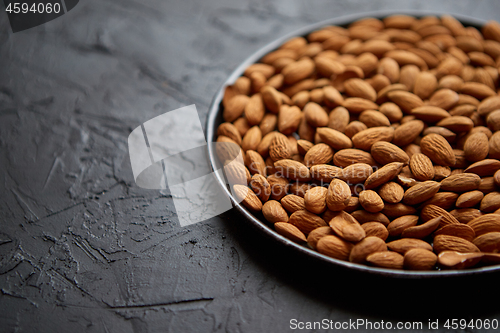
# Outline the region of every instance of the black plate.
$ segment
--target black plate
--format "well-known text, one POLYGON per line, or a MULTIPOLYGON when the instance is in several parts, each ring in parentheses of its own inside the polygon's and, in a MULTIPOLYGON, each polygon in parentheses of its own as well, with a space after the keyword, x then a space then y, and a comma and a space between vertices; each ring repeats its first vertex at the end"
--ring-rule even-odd
MULTIPOLYGON (((320 260, 326 265, 337 265, 354 270, 381 275, 404 278, 430 278, 473 275, 482 274, 500 270, 500 265, 490 266, 461 270, 411 271, 379 268, 353 263, 332 258, 293 242, 277 233, 263 221, 256 217, 243 206, 236 202, 226 185, 225 180, 220 178, 217 172, 215 174, 218 180, 238 211, 252 224, 260 231, 293 251, 297 251, 320 260)), ((248 66, 256 62, 266 54, 276 49, 290 38, 298 36, 305 36, 311 32, 329 25, 345 26, 357 20, 368 17, 381 18, 396 14, 404 14, 419 17, 431 15, 440 16, 448 13, 443 13, 420 11, 378 11, 350 15, 326 20, 302 28, 275 40, 260 49, 250 56, 236 68, 216 93, 209 109, 206 130, 206 137, 208 142, 215 142, 217 127, 223 122, 221 108, 221 103, 225 87, 234 83, 237 78, 241 76, 248 66)), ((466 26, 473 26, 479 28, 486 23, 486 21, 466 16, 453 14, 452 15, 466 26)), ((217 159, 212 145, 208 145, 208 154, 212 167, 215 171, 217 159)))

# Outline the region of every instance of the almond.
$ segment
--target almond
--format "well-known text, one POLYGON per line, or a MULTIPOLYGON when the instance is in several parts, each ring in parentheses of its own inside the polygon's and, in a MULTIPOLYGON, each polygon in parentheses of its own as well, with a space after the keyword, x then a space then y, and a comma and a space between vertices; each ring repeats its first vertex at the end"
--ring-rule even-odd
POLYGON ((285 196, 281 199, 281 203, 283 207, 287 212, 292 213, 293 213, 299 210, 305 210, 305 202, 304 198, 301 197, 296 195, 290 194, 285 196))
POLYGON ((311 176, 314 179, 324 183, 330 183, 333 179, 337 177, 342 170, 339 168, 335 166, 324 164, 318 164, 316 165, 315 165, 310 168, 311 176))
POLYGON ((319 215, 325 211, 327 207, 326 202, 326 197, 328 189, 324 187, 317 186, 310 189, 305 193, 304 200, 304 204, 306 209, 311 212, 319 215))
POLYGON ((329 107, 336 107, 340 106, 344 104, 344 98, 338 90, 331 86, 325 86, 324 88, 323 86, 324 103, 329 107))
POLYGON ((500 109, 500 96, 490 96, 492 97, 485 98, 479 105, 477 110, 480 116, 486 116, 493 111, 496 110, 500 109))
POLYGON ((306 242, 306 238, 304 234, 295 226, 289 223, 283 222, 278 222, 273 224, 277 233, 297 243, 301 243, 306 242))
POLYGON ((283 102, 280 93, 274 87, 268 86, 264 86, 261 90, 261 94, 263 102, 266 107, 270 112, 274 113, 278 113, 280 109, 283 102))
POLYGON ((412 93, 405 91, 399 90, 397 91, 392 91, 387 94, 388 98, 393 102, 399 106, 404 112, 409 113, 414 109, 425 105, 420 97, 412 93))
POLYGON ((500 209, 500 192, 495 191, 487 194, 484 197, 481 201, 480 206, 480 210, 483 212, 487 213, 496 211, 496 210, 500 209))
POLYGON ((419 97, 424 100, 430 97, 433 92, 434 92, 438 85, 437 79, 434 75, 429 72, 420 72, 417 76, 414 84, 413 93, 419 97))
POLYGON ((249 185, 254 192, 261 201, 265 203, 269 198, 271 194, 271 186, 267 180, 263 175, 259 174, 254 174, 251 179, 249 183, 249 185))
POLYGON ((390 251, 391 250, 404 255, 406 252, 412 249, 418 248, 419 249, 424 249, 430 251, 432 251, 432 246, 428 243, 424 241, 419 239, 409 238, 403 238, 401 239, 392 241, 386 244, 390 251))
POLYGON ((362 207, 369 212, 373 213, 380 212, 384 207, 384 203, 383 201, 377 193, 377 192, 370 190, 365 190, 360 193, 359 197, 359 201, 362 207))
POLYGON ((277 171, 281 173, 285 177, 292 180, 307 181, 311 180, 311 176, 308 168, 303 164, 299 162, 292 160, 288 159, 284 159, 275 162, 274 165, 277 171))
POLYGON ((435 265, 437 261, 437 256, 432 252, 428 250, 420 248, 415 248, 408 251, 404 254, 404 262, 403 264, 405 268, 412 270, 428 270, 432 269, 435 265))
POLYGON ((324 226, 315 229, 308 234, 307 238, 307 242, 310 247, 316 250, 318 241, 322 238, 329 235, 334 235, 333 231, 332 230, 329 226, 324 226))
POLYGON ((342 180, 350 184, 358 184, 363 182, 371 175, 373 171, 372 166, 364 163, 356 163, 346 167, 339 173, 337 177, 342 180))
POLYGON ((352 244, 336 236, 332 235, 328 235, 321 238, 317 243, 317 248, 318 252, 336 259, 344 260, 348 260, 351 250, 353 246, 352 244))
POLYGON ((346 127, 344 132, 347 137, 351 138, 356 134, 368 128, 367 127, 364 123, 356 120, 352 121, 346 126, 346 127))
POLYGON ((389 234, 387 229, 384 224, 383 224, 379 222, 368 222, 361 225, 366 234, 366 237, 373 236, 377 237, 383 240, 384 241, 388 238, 389 234))
POLYGON ((364 183, 365 189, 372 189, 377 187, 391 180, 397 176, 403 167, 404 164, 399 162, 394 162, 386 165, 376 171, 369 176, 364 183))
POLYGON ((233 187, 233 193, 236 197, 246 208, 253 212, 257 212, 261 211, 262 207, 262 203, 255 193, 248 188, 248 187, 244 185, 234 184, 233 187))
POLYGON ((416 238, 420 239, 424 238, 428 236, 437 229, 440 224, 441 217, 437 217, 422 224, 408 227, 403 230, 400 237, 407 238, 416 238))
POLYGON ((465 173, 463 174, 457 174, 450 176, 446 178, 441 181, 441 190, 446 191, 460 192, 464 192, 474 190, 478 188, 481 181, 481 179, 478 175, 470 173, 465 173))
POLYGON ((306 140, 299 139, 298 141, 297 139, 297 147, 299 154, 304 155, 306 154, 308 150, 314 146, 315 145, 311 142, 306 140))
POLYGON ((496 96, 496 92, 485 84, 477 82, 465 82, 462 86, 460 90, 461 93, 464 94, 470 95, 480 100, 484 99, 488 97, 496 96))
POLYGON ((349 257, 349 261, 357 263, 361 263, 365 262, 367 256, 373 253, 378 252, 387 251, 387 247, 385 242, 379 238, 374 236, 368 236, 355 245, 351 250, 349 257))
POLYGON ((246 133, 242 140, 241 148, 245 151, 250 150, 256 150, 262 138, 262 133, 259 127, 257 126, 252 126, 246 133))
POLYGON ((304 110, 304 116, 306 120, 311 126, 316 127, 320 127, 327 126, 329 121, 328 115, 324 109, 318 104, 313 102, 310 102, 305 105, 304 110))
POLYGON ((458 220, 455 219, 450 213, 438 206, 430 204, 423 207, 420 216, 423 221, 426 222, 437 217, 441 216, 442 218, 440 223, 440 227, 451 224, 459 224, 458 220))
POLYGON ((425 106, 418 107, 411 110, 411 114, 417 118, 430 123, 434 123, 450 117, 449 112, 439 107, 427 105, 425 106))
POLYGON ((358 120, 362 122, 368 127, 389 126, 391 124, 388 118, 382 113, 378 111, 374 110, 366 110, 361 113, 358 120))
POLYGON ((300 210, 295 212, 291 215, 288 222, 295 226, 302 232, 307 235, 313 230, 319 227, 327 225, 324 220, 315 214, 305 210, 300 210))
POLYGON ((353 216, 343 211, 339 211, 341 212, 336 213, 333 218, 329 222, 329 224, 335 234, 347 241, 354 242, 358 242, 365 238, 366 234, 364 230, 359 223, 353 216))
POLYGON ((281 72, 284 76, 284 82, 289 85, 296 83, 310 76, 313 72, 315 68, 315 64, 312 60, 308 58, 303 59, 285 66, 281 72))
POLYGON ((433 246, 434 250, 437 254, 443 251, 453 251, 465 253, 476 252, 480 252, 480 250, 472 243, 462 238, 454 236, 448 235, 438 235, 434 237, 433 246))
POLYGON ((500 214, 485 214, 474 219, 466 224, 471 227, 474 231, 476 236, 480 236, 486 233, 491 232, 500 232, 500 214))
POLYGON ((468 268, 472 267, 476 265, 481 261, 485 254, 476 252, 470 253, 462 253, 454 251, 442 251, 438 256, 438 261, 439 265, 445 268, 454 269, 461 269, 468 268))
POLYGON ((277 161, 290 158, 292 152, 291 151, 290 142, 286 136, 277 132, 270 144, 269 149, 269 156, 274 160, 272 161, 277 161))
POLYGON ((421 203, 433 197, 439 190, 441 185, 439 182, 431 181, 424 181, 409 188, 404 194, 403 201, 405 204, 414 205, 421 203))
POLYGON ((436 124, 438 126, 444 127, 456 133, 459 132, 467 132, 471 130, 474 126, 474 124, 472 120, 468 117, 462 116, 452 116, 443 119, 436 124))
POLYGON ((424 123, 420 120, 411 120, 397 127, 394 131, 394 135, 392 143, 400 147, 406 146, 414 141, 420 134, 424 128, 424 123))
POLYGON ((465 141, 464 150, 464 155, 467 160, 471 162, 476 162, 484 159, 488 156, 489 150, 489 142, 488 138, 485 134, 481 132, 477 132, 469 136, 469 138, 465 141))
POLYGON ((368 164, 372 166, 376 166, 377 162, 375 161, 370 153, 359 149, 343 149, 334 154, 333 163, 337 166, 342 167, 346 167, 355 163, 363 163, 368 164))
POLYGON ((274 200, 270 200, 266 202, 265 202, 262 207, 262 212, 266 220, 272 223, 279 222, 287 222, 288 220, 288 216, 286 212, 282 206, 278 201, 274 200))
POLYGON ((378 192, 380 196, 385 202, 390 203, 396 203, 400 202, 403 198, 404 194, 404 189, 398 184, 394 182, 388 182, 383 185, 379 188, 378 192))
POLYGON ((248 169, 252 175, 254 174, 258 174, 265 175, 266 164, 261 155, 257 152, 253 150, 247 150, 245 154, 245 163, 248 168, 248 169))
POLYGON ((263 100, 261 94, 256 94, 252 96, 251 95, 250 99, 246 105, 244 111, 245 117, 249 125, 259 125, 262 120, 264 116, 265 112, 265 108, 263 100))
POLYGON ((236 95, 230 99, 224 109, 223 113, 223 117, 226 122, 232 122, 242 115, 250 99, 247 95, 236 95))
POLYGON ((475 237, 475 233, 473 229, 469 225, 465 224, 450 224, 443 226, 436 230, 434 234, 435 236, 440 235, 449 235, 459 237, 471 242, 475 237))
POLYGON ((357 133, 352 137, 352 141, 355 147, 361 149, 366 150, 370 150, 372 145, 376 142, 381 141, 386 141, 390 142, 392 140, 394 133, 394 129, 391 127, 372 127, 357 133))
POLYGON ((424 154, 419 153, 415 154, 411 157, 409 166, 414 177, 418 180, 423 181, 430 180, 434 178, 434 168, 431 160, 424 154))
POLYGON ((455 209, 451 211, 450 210, 450 214, 454 216, 460 223, 467 223, 476 218, 483 215, 483 214, 479 209, 469 208, 465 208, 463 209, 455 209))
POLYGON ((415 215, 405 215, 407 216, 402 216, 393 220, 387 227, 390 236, 394 237, 396 236, 400 236, 404 230, 410 227, 414 226, 418 223, 419 217, 415 215))
POLYGON ((371 148, 371 154, 376 161, 382 165, 384 165, 393 162, 401 162, 408 165, 409 158, 405 151, 393 144, 388 142, 383 141, 379 141, 374 143, 371 148))
POLYGON ((354 113, 358 114, 366 110, 370 110, 377 109, 378 105, 371 101, 370 100, 358 97, 348 97, 350 98, 345 98, 343 104, 341 105, 351 112, 354 113))
POLYGON ((317 128, 317 132, 322 141, 327 144, 334 149, 339 150, 353 147, 351 139, 344 134, 338 131, 331 128, 325 127, 317 128))
POLYGON ((358 222, 363 224, 372 221, 379 222, 387 226, 390 222, 388 218, 382 213, 378 212, 379 213, 371 213, 364 210, 357 210, 351 213, 351 214, 358 222))
POLYGON ((473 207, 477 204, 483 199, 484 195, 481 191, 475 190, 477 191, 472 191, 464 193, 458 197, 457 201, 456 202, 456 207, 461 208, 468 208, 473 207))
POLYGON ((381 213, 385 214, 388 218, 397 218, 406 215, 411 215, 416 213, 416 208, 412 206, 401 203, 397 203, 395 204, 385 204, 384 208, 381 213))
POLYGON ((304 157, 304 161, 307 167, 311 167, 318 164, 325 164, 331 161, 333 157, 334 152, 329 145, 323 143, 319 143, 308 150, 304 157))
POLYGON ((242 138, 238 130, 232 123, 227 122, 220 124, 217 130, 217 135, 220 136, 224 136, 228 137, 234 141, 239 145, 241 145, 242 138))
POLYGON ((453 150, 448 142, 441 135, 435 134, 429 134, 422 139, 420 143, 421 150, 423 154, 427 155, 434 163, 445 166, 452 166, 455 164, 456 160, 453 150))
POLYGON ((331 211, 340 211, 347 207, 349 200, 351 196, 351 192, 349 186, 343 181, 339 179, 333 179, 328 187, 328 191, 326 197, 326 203, 328 207, 331 211))
POLYGON ((445 110, 449 110, 450 109, 458 103, 459 99, 459 95, 454 91, 450 89, 441 89, 437 91, 430 97, 429 101, 429 105, 431 106, 435 106, 441 108, 445 110))
POLYGON ((459 195, 457 193, 451 192, 438 192, 430 199, 426 201, 421 205, 423 206, 428 205, 430 204, 435 205, 444 209, 447 210, 451 209, 455 203, 459 195))
POLYGON ((345 91, 349 96, 354 97, 358 97, 366 99, 375 102, 377 95, 376 91, 370 84, 363 80, 358 78, 353 78, 345 81, 344 83, 345 91))
POLYGON ((387 251, 382 251, 380 252, 376 252, 371 254, 366 257, 366 262, 374 266, 383 268, 394 269, 399 269, 403 268, 403 256, 397 252, 387 251))
POLYGON ((282 105, 280 109, 278 115, 278 130, 285 135, 288 135, 294 132, 298 129, 303 117, 303 113, 298 107, 294 106, 290 107, 286 105, 282 105))

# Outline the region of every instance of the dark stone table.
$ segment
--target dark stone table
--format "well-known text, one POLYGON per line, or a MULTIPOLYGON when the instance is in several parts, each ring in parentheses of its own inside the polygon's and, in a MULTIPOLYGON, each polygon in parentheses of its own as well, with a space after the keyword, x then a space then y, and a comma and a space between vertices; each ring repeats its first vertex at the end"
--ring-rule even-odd
POLYGON ((292 30, 320 20, 363 11, 417 9, 464 14, 483 19, 499 19, 500 1, 494 0, 401 1, 397 0, 314 1, 142 0, 82 0, 72 11, 42 26, 13 34, 5 14, 0 15, 0 249, 0 332, 289 332, 290 320, 347 322, 363 319, 373 322, 422 322, 424 331, 428 331, 428 322, 438 320, 441 330, 446 319, 500 318, 498 274, 458 279, 412 280, 377 277, 330 267, 297 255, 261 235, 234 210, 201 223, 182 228, 176 221, 171 195, 154 190, 144 190, 135 185, 128 156, 127 137, 133 129, 151 118, 186 105, 195 104, 203 124, 213 95, 235 67, 258 48, 292 30))

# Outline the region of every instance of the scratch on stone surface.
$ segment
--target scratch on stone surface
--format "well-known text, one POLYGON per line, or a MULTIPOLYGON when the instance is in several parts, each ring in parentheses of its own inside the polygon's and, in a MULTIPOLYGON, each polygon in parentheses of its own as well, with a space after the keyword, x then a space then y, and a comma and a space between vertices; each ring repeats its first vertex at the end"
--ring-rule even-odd
POLYGON ((55 157, 50 170, 45 180, 44 185, 42 189, 42 191, 45 190, 45 189, 49 182, 52 177, 53 173, 54 173, 57 166, 58 165, 63 165, 63 163, 59 156, 57 156, 55 157))
POLYGON ((207 298, 190 299, 178 301, 161 303, 142 304, 134 305, 129 305, 115 306, 106 304, 109 309, 114 310, 145 310, 152 309, 163 308, 175 311, 182 310, 191 310, 196 309, 203 308, 215 299, 212 296, 207 298))
POLYGON ((39 219, 35 212, 33 212, 33 211, 24 198, 17 191, 12 188, 11 191, 14 194, 19 205, 25 213, 25 217, 29 220, 27 221, 34 222, 39 220, 39 219))

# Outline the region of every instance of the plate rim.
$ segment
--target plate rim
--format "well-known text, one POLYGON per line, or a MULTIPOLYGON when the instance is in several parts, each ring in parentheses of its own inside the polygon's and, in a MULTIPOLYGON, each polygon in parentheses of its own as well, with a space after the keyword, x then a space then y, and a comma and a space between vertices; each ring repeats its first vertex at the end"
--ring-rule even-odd
MULTIPOLYGON (((226 86, 233 84, 238 77, 242 75, 246 68, 260 59, 266 54, 275 49, 289 39, 298 36, 304 36, 313 31, 328 25, 345 25, 360 19, 371 17, 380 19, 392 15, 407 15, 417 17, 450 15, 466 25, 480 27, 488 21, 465 15, 453 13, 423 10, 381 10, 357 13, 335 17, 310 24, 286 34, 268 43, 253 53, 237 66, 220 86, 211 101, 208 111, 205 134, 206 134, 209 164, 213 171, 216 171, 215 154, 212 143, 216 137, 215 125, 220 114, 220 105, 226 86)), ((279 234, 237 202, 227 187, 219 172, 213 172, 219 185, 230 199, 234 207, 255 227, 266 236, 278 241, 281 245, 299 252, 303 255, 310 256, 327 264, 364 273, 369 273, 384 276, 402 278, 438 278, 461 277, 496 272, 500 270, 500 265, 489 266, 460 270, 448 270, 414 271, 381 268, 358 264, 329 257, 305 246, 298 244, 279 234)))

